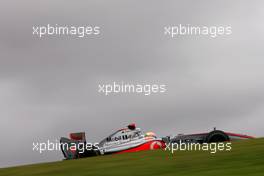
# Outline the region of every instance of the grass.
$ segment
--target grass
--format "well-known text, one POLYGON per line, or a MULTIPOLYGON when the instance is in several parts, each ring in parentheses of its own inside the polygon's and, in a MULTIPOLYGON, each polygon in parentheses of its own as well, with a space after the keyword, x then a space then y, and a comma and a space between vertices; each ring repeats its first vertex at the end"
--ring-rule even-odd
POLYGON ((232 151, 218 151, 215 155, 205 151, 178 151, 172 154, 167 151, 158 150, 116 155, 111 155, 74 160, 62 161, 50 163, 39 164, 17 167, 0 169, 0 176, 20 176, 24 175, 29 176, 47 176, 71 176, 76 175, 80 176, 93 175, 103 176, 112 175, 132 175, 136 176, 143 175, 159 176, 157 175, 172 176, 178 175, 183 176, 189 176, 193 175, 198 176, 239 176, 243 175, 258 176, 264 176, 264 139, 256 139, 252 140, 245 140, 232 143, 232 151))

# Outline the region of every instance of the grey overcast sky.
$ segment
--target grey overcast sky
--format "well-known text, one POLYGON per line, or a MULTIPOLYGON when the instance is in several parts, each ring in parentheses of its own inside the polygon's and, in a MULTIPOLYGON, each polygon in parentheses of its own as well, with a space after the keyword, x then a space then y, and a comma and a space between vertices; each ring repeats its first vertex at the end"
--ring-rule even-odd
POLYGON ((259 0, 245 1, 214 1, 210 0, 198 1, 181 0, 156 1, 146 0, 136 1, 112 0, 74 1, 70 2, 55 0, 38 1, 30 0, 2 0, 0 4, 0 135, 1 142, 0 151, 0 167, 58 160, 62 159, 61 151, 40 153, 32 152, 32 142, 36 142, 59 139, 60 136, 67 136, 69 132, 86 131, 88 141, 96 142, 116 130, 133 121, 144 130, 156 132, 159 136, 186 133, 204 132, 216 127, 223 130, 257 136, 264 136, 264 110, 264 32, 264 2, 259 0), (81 26, 96 25, 101 27, 101 36, 80 38, 62 36, 39 38, 32 35, 32 26, 48 24, 69 25, 81 26), (114 82, 112 81, 134 83, 154 83, 167 85, 167 93, 148 96, 134 94, 121 94, 106 96, 98 93, 98 84, 114 82), (232 26, 232 35, 211 38, 207 36, 183 36, 171 39, 164 35, 164 26, 183 24, 210 26, 232 26))

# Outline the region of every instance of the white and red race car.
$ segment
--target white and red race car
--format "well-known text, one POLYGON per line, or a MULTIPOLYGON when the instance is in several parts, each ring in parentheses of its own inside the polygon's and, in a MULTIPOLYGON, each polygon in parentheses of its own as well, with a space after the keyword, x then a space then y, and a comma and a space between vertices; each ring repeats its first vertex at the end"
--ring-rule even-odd
POLYGON ((102 140, 100 143, 94 144, 87 143, 85 137, 85 132, 77 133, 70 133, 70 139, 62 137, 60 140, 61 148, 63 154, 66 159, 74 159, 92 156, 103 155, 108 154, 119 153, 134 152, 146 150, 162 149, 166 147, 166 144, 177 143, 181 142, 186 143, 205 143, 220 142, 231 141, 239 139, 250 139, 255 137, 245 135, 226 132, 219 130, 214 129, 213 131, 205 133, 189 134, 185 135, 183 134, 177 135, 173 137, 168 137, 159 138, 152 132, 148 132, 143 134, 140 128, 137 128, 135 124, 130 124, 125 128, 118 130, 114 133, 102 140))
POLYGON ((109 154, 118 153, 135 152, 139 151, 148 150, 161 149, 165 147, 165 143, 162 139, 157 137, 154 132, 148 132, 143 134, 140 128, 137 128, 135 124, 130 124, 125 128, 118 130, 109 136, 104 139, 99 143, 93 145, 86 142, 85 136, 85 132, 77 133, 70 133, 70 139, 62 137, 60 140, 61 145, 61 149, 65 158, 68 159, 73 159, 86 157, 93 156, 109 154))

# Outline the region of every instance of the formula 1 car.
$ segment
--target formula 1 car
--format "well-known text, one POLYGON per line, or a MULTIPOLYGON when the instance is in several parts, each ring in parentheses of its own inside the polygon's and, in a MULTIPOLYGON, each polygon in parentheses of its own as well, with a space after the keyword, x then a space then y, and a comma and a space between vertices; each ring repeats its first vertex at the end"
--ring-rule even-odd
POLYGON ((162 139, 157 137, 154 132, 148 132, 143 134, 139 127, 138 129, 135 124, 130 124, 125 128, 118 130, 114 133, 104 139, 100 143, 94 144, 90 144, 86 142, 85 136, 85 132, 77 133, 70 133, 70 139, 63 137, 60 139, 61 149, 63 154, 66 159, 74 159, 92 156, 102 155, 109 154, 118 153, 135 152, 139 151, 148 150, 160 149, 165 148, 165 143, 162 139))
POLYGON ((162 149, 166 147, 166 144, 177 143, 205 143, 220 142, 231 141, 241 139, 250 139, 255 137, 245 135, 232 133, 214 129, 213 131, 207 133, 189 134, 188 135, 180 134, 173 137, 167 136, 162 138, 158 138, 153 132, 148 132, 143 134, 139 127, 138 129, 135 124, 130 124, 125 128, 118 130, 104 139, 100 143, 94 144, 86 143, 85 132, 77 133, 70 133, 70 139, 63 137, 60 139, 61 149, 65 159, 73 159, 94 156, 117 153, 121 153, 134 152, 146 150, 162 149))

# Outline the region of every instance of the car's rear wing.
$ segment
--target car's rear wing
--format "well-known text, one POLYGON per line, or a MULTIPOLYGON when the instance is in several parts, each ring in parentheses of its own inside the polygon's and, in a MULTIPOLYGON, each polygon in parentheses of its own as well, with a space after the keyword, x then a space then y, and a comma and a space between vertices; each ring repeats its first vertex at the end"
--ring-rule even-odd
POLYGON ((77 133, 70 133, 69 138, 61 137, 60 140, 60 144, 62 152, 66 160, 67 159, 75 159, 90 156, 95 156, 99 154, 99 152, 95 146, 93 144, 92 149, 88 150, 86 150, 86 143, 87 145, 85 134, 84 132, 79 132, 77 133))
POLYGON ((60 140, 61 149, 63 154, 66 160, 67 159, 74 159, 79 158, 78 153, 79 153, 77 147, 79 143, 83 143, 84 144, 86 143, 85 132, 79 132, 75 133, 71 133, 69 134, 69 138, 61 137, 60 140))

